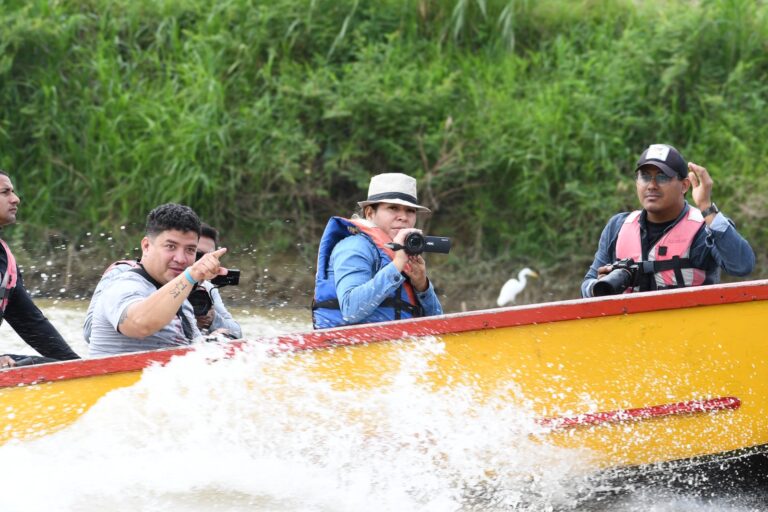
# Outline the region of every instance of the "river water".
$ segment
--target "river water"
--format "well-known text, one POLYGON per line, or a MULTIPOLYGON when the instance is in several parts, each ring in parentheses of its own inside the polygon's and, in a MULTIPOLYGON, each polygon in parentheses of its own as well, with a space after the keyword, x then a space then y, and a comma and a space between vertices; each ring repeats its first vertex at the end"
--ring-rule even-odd
MULTIPOLYGON (((208 363, 219 348, 211 345, 162 367, 148 369, 139 384, 109 393, 71 427, 41 439, 13 442, 0 447, 0 512, 71 511, 312 511, 323 512, 390 511, 550 511, 561 510, 614 511, 768 511, 768 503, 759 485, 747 491, 692 484, 679 486, 626 484, 586 479, 581 464, 585 454, 541 445, 531 440, 532 420, 526 413, 499 402, 479 405, 468 388, 436 393, 421 386, 418 376, 443 348, 436 340, 425 340, 402 350, 400 372, 392 382, 373 391, 340 391, 313 378, 299 363, 269 355, 259 346, 218 364, 208 363)), ((307 311, 279 310, 233 310, 247 336, 267 336, 310 329, 307 311)), ((39 302, 44 312, 81 355, 87 353, 80 331, 86 303, 69 301, 39 302)), ((1 352, 32 353, 5 324, 0 328, 1 352)))

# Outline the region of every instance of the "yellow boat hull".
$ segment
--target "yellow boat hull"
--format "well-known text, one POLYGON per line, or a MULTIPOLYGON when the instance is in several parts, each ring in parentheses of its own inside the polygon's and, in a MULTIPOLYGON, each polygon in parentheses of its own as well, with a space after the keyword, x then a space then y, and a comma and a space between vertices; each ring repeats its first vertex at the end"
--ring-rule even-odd
MULTIPOLYGON (((375 387, 389 381, 397 370, 397 354, 409 340, 428 337, 444 345, 422 377, 434 389, 458 385, 472 386, 483 399, 511 386, 516 390, 505 395, 512 405, 528 410, 543 428, 534 434, 543 443, 592 451, 594 468, 641 465, 684 459, 768 445, 768 280, 741 284, 563 302, 319 331, 280 338, 281 346, 297 351, 295 358, 310 349, 313 357, 304 359, 305 371, 338 387, 375 387)), ((188 348, 15 369, 0 373, 0 408, 6 419, 0 442, 48 434, 71 424, 110 390, 135 384, 146 366, 184 354, 188 348)))

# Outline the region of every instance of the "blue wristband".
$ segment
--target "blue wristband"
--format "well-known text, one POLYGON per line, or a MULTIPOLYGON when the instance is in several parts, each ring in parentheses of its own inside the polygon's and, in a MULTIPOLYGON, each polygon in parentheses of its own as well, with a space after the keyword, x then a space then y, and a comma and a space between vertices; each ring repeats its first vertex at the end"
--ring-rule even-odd
POLYGON ((190 284, 195 285, 197 284, 197 281, 194 280, 188 267, 183 273, 183 274, 190 284))

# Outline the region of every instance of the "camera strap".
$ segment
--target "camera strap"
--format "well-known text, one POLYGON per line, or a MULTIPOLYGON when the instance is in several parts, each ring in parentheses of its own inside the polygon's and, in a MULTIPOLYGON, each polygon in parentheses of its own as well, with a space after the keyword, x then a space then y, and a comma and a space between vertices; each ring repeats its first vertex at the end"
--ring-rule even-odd
POLYGON ((673 270, 675 275, 676 286, 671 286, 667 288, 680 287, 685 287, 685 280, 682 273, 682 269, 694 267, 690 258, 681 258, 677 256, 673 256, 671 259, 658 261, 646 261, 640 262, 640 266, 642 274, 654 274, 659 272, 673 270))
POLYGON ((0 302, 0 325, 2 325, 4 318, 5 309, 8 303, 11 291, 11 287, 9 285, 10 273, 8 270, 3 276, 1 272, 0 275, 2 275, 2 280, 0 283, 0 290, 2 290, 2 296, 0 302))
MULTIPOLYGON (((180 319, 184 335, 190 343, 194 338, 194 330, 189 320, 183 312, 183 304, 175 315, 180 319)), ((159 289, 163 286, 148 274, 140 263, 139 266, 128 271, 139 274, 158 289, 159 289)))

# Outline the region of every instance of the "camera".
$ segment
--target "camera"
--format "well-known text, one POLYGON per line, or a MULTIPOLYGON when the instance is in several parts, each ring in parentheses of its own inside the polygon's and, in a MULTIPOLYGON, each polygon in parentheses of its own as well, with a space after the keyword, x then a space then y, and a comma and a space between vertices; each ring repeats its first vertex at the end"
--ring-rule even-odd
MULTIPOLYGON (((227 275, 221 275, 217 276, 209 281, 215 286, 220 287, 231 285, 239 285, 240 271, 239 269, 228 269, 227 275)), ((199 260, 206 254, 203 252, 198 250, 196 253, 196 257, 195 261, 199 260)))
POLYGON ((213 301, 208 291, 203 286, 196 286, 189 295, 188 300, 191 304, 193 308, 195 316, 205 316, 213 306, 213 301))
POLYGON ((451 247, 451 239, 446 237, 429 236, 425 236, 420 233, 414 232, 407 235, 402 246, 392 247, 396 250, 403 249, 409 255, 418 255, 424 252, 448 254, 451 247))
MULTIPOLYGON (((200 285, 196 285, 190 294, 188 298, 193 307, 195 316, 205 316, 213 305, 213 300, 208 290, 204 287, 200 285)), ((236 269, 228 269, 228 274, 215 277, 209 281, 216 287, 220 287, 239 284, 240 270, 236 269)))
POLYGON ((214 286, 221 287, 230 285, 235 286, 239 284, 240 273, 240 269, 228 269, 228 273, 225 275, 219 275, 215 277, 210 281, 214 286))
POLYGON ((614 295, 622 293, 628 288, 635 285, 639 267, 632 258, 629 258, 613 262, 611 272, 601 279, 596 282, 593 287, 593 296, 597 297, 601 296, 614 295))

